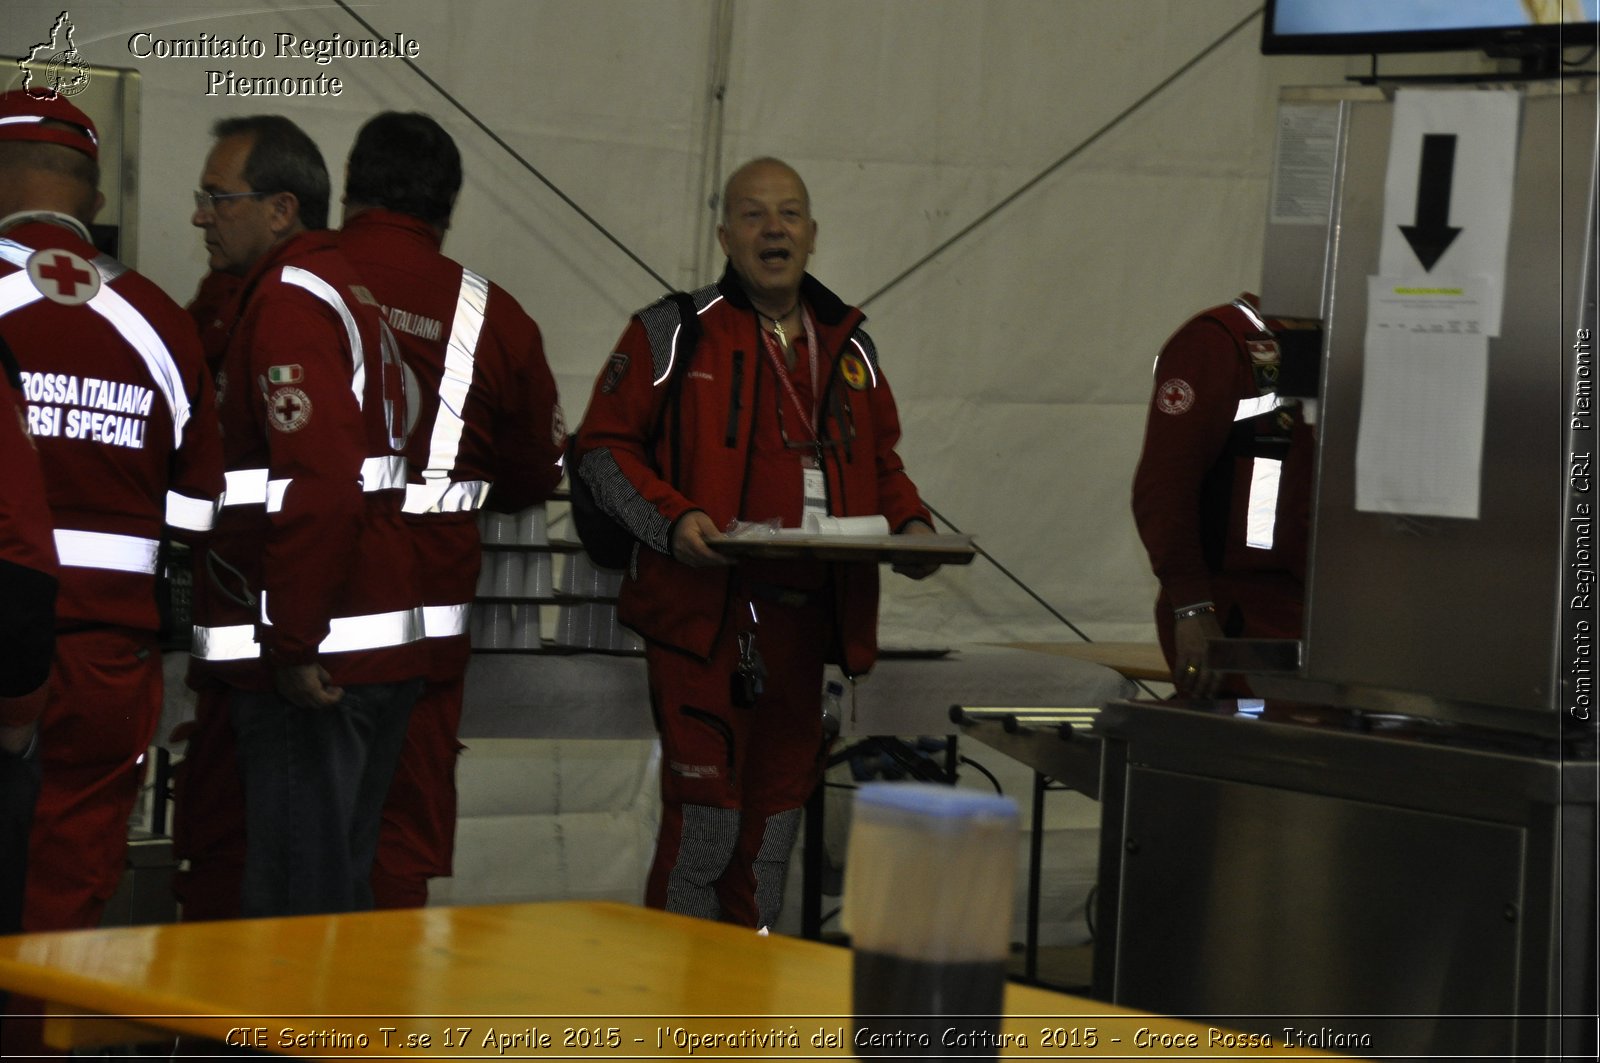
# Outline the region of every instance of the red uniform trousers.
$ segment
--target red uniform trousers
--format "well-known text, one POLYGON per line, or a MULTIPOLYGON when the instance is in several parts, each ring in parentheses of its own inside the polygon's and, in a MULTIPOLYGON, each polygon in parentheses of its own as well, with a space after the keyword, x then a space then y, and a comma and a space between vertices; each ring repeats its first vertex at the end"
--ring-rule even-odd
MULTIPOLYGON (((464 675, 471 658, 470 639, 464 634, 441 636, 433 633, 426 641, 431 666, 425 687, 413 709, 399 763, 383 809, 378 846, 370 881, 377 909, 424 906, 427 901, 430 878, 452 875, 457 806, 456 773, 462 745, 456 737, 463 710, 464 675)), ((420 575, 426 607, 442 607, 473 600, 482 548, 472 512, 446 515, 406 516, 419 557, 429 559, 420 575)))
POLYGON ((124 871, 128 823, 143 777, 143 760, 160 718, 163 686, 161 654, 153 634, 108 627, 58 633, 49 700, 40 722, 39 753, 43 777, 30 840, 30 873, 23 920, 25 932, 96 927, 124 871))
POLYGON ((428 901, 428 879, 452 874, 457 805, 456 768, 463 745, 456 739, 463 708, 464 676, 453 680, 428 682, 412 711, 404 746, 383 810, 379 841, 371 878, 375 908, 423 907, 428 901))
POLYGON ((757 596, 753 604, 760 623, 751 626, 751 600, 736 593, 731 598, 722 633, 707 663, 651 644, 646 649, 653 712, 661 741, 662 819, 645 899, 648 906, 755 927, 776 917, 802 808, 822 776, 826 750, 822 731, 821 692, 829 626, 823 605, 788 606, 757 596), (739 657, 736 633, 753 630, 767 669, 764 691, 752 709, 732 705, 730 681, 739 657))
MULTIPOLYGON (((30 837, 29 870, 21 927, 26 932, 92 928, 97 926, 125 868, 128 823, 143 779, 143 759, 160 718, 163 686, 161 655, 154 635, 117 628, 94 628, 58 633, 47 705, 39 721, 39 751, 42 779, 30 837)), ((55 1053, 43 1046, 40 1020, 10 1017, 42 1013, 41 1001, 12 995, 0 1035, 0 1055, 9 1058, 55 1053)))

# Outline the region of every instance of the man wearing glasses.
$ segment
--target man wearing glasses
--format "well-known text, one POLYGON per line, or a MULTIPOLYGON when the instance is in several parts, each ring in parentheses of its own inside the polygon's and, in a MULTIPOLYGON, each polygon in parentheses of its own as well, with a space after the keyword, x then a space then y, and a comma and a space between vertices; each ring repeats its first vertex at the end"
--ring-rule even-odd
POLYGON ((718 235, 729 262, 719 282, 691 294, 692 309, 667 298, 635 314, 598 379, 577 442, 580 474, 600 505, 639 539, 620 594, 619 618, 645 638, 654 716, 661 736, 663 815, 645 903, 681 913, 764 928, 775 922, 803 804, 818 782, 825 753, 820 704, 824 662, 837 662, 849 676, 865 672, 875 661, 878 575, 874 565, 778 561, 728 563, 707 541, 737 520, 801 527, 805 516, 883 516, 895 533, 931 534, 931 519, 895 450, 900 433, 895 404, 859 310, 848 306, 805 271, 817 233, 804 183, 791 166, 767 157, 742 165, 726 183, 718 235))
MULTIPOLYGON (((201 692, 191 759, 212 756, 204 736, 232 725, 245 800, 246 848, 240 913, 251 916, 348 911, 372 906, 368 879, 382 805, 426 664, 411 547, 400 516, 405 490, 405 404, 399 356, 373 301, 326 231, 329 178, 316 145, 286 117, 266 115, 218 122, 191 220, 203 233, 211 268, 241 276, 241 295, 225 309, 224 346, 216 362, 227 486, 215 531, 196 567, 191 683, 201 692)), ((217 776, 197 769, 177 800, 178 828, 213 802, 200 781, 217 776)))

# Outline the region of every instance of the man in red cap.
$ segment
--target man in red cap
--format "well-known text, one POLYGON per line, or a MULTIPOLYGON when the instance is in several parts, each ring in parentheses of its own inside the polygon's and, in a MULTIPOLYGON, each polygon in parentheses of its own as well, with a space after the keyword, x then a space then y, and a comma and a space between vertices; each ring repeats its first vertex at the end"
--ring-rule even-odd
MULTIPOLYGON (((17 91, 0 95, 0 336, 17 356, 28 429, 37 448, 53 521, 60 576, 53 675, 37 733, 41 784, 31 835, 22 927, 31 932, 96 926, 124 868, 127 824, 142 778, 142 759, 159 720, 163 696, 155 585, 165 535, 197 536, 210 530, 223 486, 221 447, 212 388, 192 325, 184 312, 152 283, 93 246, 88 226, 104 200, 98 190, 98 138, 92 121, 66 99, 17 91)), ((6 1022, 3 1054, 37 1050, 36 1025, 6 1022)))

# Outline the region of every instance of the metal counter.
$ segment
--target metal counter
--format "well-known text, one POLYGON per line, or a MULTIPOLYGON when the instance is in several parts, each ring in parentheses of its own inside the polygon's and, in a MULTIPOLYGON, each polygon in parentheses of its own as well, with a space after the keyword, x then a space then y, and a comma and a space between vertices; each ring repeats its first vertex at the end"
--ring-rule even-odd
POLYGON ((1521 736, 1474 732, 1456 725, 1325 709, 1271 708, 1260 718, 1238 714, 1232 701, 1191 707, 1117 701, 1103 710, 1102 826, 1095 995, 1118 1004, 1174 1015, 1203 1015, 1283 1039, 1290 1030, 1364 1057, 1595 1054, 1595 753, 1521 736))

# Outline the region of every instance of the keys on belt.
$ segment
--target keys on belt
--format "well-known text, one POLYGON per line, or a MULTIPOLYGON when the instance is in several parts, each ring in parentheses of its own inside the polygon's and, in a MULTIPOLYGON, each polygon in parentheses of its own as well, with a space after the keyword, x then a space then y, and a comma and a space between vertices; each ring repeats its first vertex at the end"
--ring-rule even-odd
POLYGON ((730 690, 732 703, 739 708, 753 708, 763 691, 767 670, 763 660, 755 645, 755 632, 745 632, 737 636, 739 654, 735 669, 730 678, 730 690))

